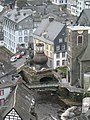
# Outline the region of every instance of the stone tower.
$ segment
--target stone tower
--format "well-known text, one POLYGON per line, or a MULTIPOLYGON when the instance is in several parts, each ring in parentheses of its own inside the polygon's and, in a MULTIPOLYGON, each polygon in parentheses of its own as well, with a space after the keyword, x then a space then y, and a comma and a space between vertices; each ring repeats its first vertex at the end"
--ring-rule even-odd
POLYGON ((67 28, 68 33, 68 37, 66 38, 68 38, 67 43, 67 68, 68 66, 67 73, 67 78, 68 82, 72 85, 76 85, 78 82, 81 87, 82 85, 82 81, 81 79, 83 74, 82 72, 84 71, 81 71, 81 67, 80 60, 82 56, 83 55, 86 48, 87 48, 88 42, 88 27, 82 26, 72 26, 67 28))

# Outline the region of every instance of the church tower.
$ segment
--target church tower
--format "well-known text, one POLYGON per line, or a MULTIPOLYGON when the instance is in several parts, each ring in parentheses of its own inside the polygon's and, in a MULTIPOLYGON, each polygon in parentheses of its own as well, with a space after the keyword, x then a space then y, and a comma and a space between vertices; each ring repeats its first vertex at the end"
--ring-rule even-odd
POLYGON ((81 81, 83 81, 79 79, 83 78, 80 76, 84 73, 81 73, 81 69, 80 71, 81 67, 80 60, 88 44, 88 27, 82 26, 71 26, 67 28, 68 33, 67 46, 67 79, 70 84, 71 86, 72 84, 72 86, 77 84, 78 82, 80 86, 82 86, 81 83, 82 85, 81 81))

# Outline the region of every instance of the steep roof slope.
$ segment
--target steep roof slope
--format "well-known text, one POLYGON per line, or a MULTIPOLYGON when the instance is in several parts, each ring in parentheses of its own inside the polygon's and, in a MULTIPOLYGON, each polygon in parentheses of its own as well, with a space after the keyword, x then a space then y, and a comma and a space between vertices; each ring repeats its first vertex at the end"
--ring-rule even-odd
POLYGON ((15 90, 11 94, 8 98, 6 102, 5 106, 7 106, 5 110, 5 108, 1 110, 3 114, 2 115, 3 118, 14 108, 22 119, 23 120, 30 120, 31 116, 30 112, 31 110, 32 104, 32 100, 34 100, 34 98, 30 95, 29 90, 25 87, 23 86, 25 85, 17 85, 15 90))
POLYGON ((43 33, 46 33, 46 39, 47 39, 51 41, 53 41, 61 31, 65 25, 66 24, 63 24, 54 20, 53 21, 49 21, 49 18, 45 19, 43 19, 40 25, 36 30, 34 34, 40 36, 42 36, 43 33))

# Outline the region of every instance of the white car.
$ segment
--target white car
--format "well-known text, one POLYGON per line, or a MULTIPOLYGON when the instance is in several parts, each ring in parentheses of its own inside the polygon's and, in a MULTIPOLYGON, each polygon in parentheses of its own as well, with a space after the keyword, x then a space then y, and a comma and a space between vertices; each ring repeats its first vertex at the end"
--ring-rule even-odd
POLYGON ((17 57, 16 56, 12 56, 14 57, 11 57, 10 61, 13 62, 17 61, 17 57))

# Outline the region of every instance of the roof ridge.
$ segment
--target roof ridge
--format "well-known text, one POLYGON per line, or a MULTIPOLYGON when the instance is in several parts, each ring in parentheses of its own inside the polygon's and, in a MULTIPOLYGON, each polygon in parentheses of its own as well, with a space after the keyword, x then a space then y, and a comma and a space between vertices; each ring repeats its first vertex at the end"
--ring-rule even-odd
POLYGON ((16 100, 16 92, 18 87, 18 83, 15 89, 14 95, 14 99, 13 108, 15 106, 16 100))

